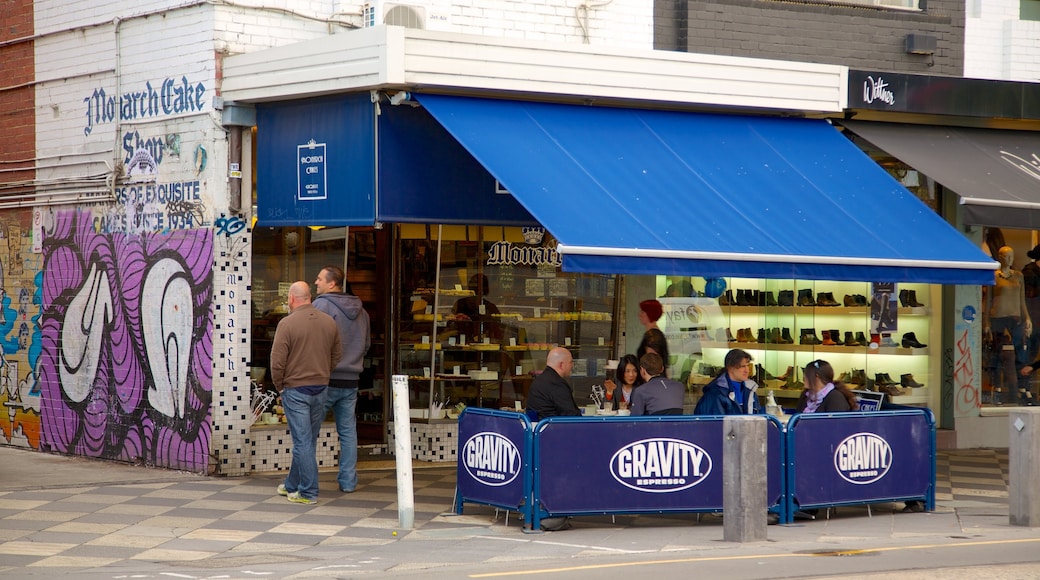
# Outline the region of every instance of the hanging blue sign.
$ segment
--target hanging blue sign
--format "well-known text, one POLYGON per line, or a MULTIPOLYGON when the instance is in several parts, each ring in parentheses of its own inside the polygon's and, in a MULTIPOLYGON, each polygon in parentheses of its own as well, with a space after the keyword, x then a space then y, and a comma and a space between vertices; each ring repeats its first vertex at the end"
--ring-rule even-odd
POLYGON ((312 139, 307 144, 297 145, 298 171, 298 178, 297 201, 326 200, 327 198, 326 143, 317 143, 312 139))
POLYGON ((323 97, 287 102, 257 104, 257 219, 260 226, 350 226, 373 225, 376 221, 376 160, 375 109, 367 93, 323 97))

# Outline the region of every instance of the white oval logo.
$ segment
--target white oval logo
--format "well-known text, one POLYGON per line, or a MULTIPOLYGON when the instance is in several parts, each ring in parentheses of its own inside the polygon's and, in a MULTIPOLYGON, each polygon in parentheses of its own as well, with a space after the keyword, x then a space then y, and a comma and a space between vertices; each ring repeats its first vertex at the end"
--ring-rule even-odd
POLYGON ((892 449, 886 440, 873 433, 862 432, 849 436, 840 443, 835 451, 834 458, 834 465, 840 476, 847 481, 854 484, 868 484, 878 481, 887 474, 892 464, 892 449))
POLYGON ((690 488, 702 482, 711 471, 712 461, 707 452, 699 446, 681 440, 665 438, 653 438, 634 442, 618 450, 610 460, 610 473, 619 483, 635 490, 656 493, 674 492, 690 488))
POLYGON ((521 469, 520 452, 511 440, 497 433, 489 432, 482 432, 474 435, 467 440, 463 446, 461 459, 465 468, 471 477, 487 485, 494 486, 504 486, 513 481, 520 473, 521 469))

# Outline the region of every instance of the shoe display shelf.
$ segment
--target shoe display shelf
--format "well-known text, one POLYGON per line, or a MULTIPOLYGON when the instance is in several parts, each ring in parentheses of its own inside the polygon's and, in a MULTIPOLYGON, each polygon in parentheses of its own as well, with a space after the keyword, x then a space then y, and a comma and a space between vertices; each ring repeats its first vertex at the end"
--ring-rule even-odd
MULTIPOLYGON (((891 397, 896 404, 920 405, 931 402, 930 384, 938 379, 938 364, 927 345, 938 338, 937 326, 931 322, 933 312, 929 305, 940 299, 939 291, 923 284, 899 285, 898 306, 895 310, 898 330, 891 332, 889 338, 895 345, 870 348, 871 328, 870 285, 865 283, 789 281, 733 279, 726 281, 734 296, 744 292, 744 302, 750 302, 752 290, 761 296, 759 305, 736 304, 734 300, 720 299, 719 312, 724 328, 706 329, 710 339, 701 342, 702 359, 706 364, 720 365, 727 351, 734 348, 746 350, 770 375, 779 376, 789 365, 799 369, 816 359, 825 359, 833 365, 837 376, 855 369, 865 370, 870 377, 882 372, 896 378, 909 373, 925 386, 905 390, 910 393, 891 397), (801 343, 803 330, 822 342, 823 332, 837 330, 843 343, 847 332, 865 335, 868 344, 854 346, 801 343), (926 347, 914 348, 901 346, 903 334, 912 333, 926 347), (794 295, 794 305, 781 305, 775 301, 782 290, 794 295), (782 329, 794 342, 777 342, 770 330, 782 329), (740 334, 745 341, 727 340, 740 334), (756 341, 764 333, 767 342, 756 341)), ((800 370, 796 384, 771 380, 762 381, 762 394, 769 390, 788 407, 801 393, 800 370)), ((866 388, 858 385, 850 385, 855 389, 866 388)))

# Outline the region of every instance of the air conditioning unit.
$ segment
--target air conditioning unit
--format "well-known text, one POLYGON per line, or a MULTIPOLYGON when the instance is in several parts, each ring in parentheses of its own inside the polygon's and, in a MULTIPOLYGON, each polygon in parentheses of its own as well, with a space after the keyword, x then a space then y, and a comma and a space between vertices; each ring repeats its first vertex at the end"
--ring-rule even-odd
POLYGON ((416 29, 426 29, 426 11, 425 7, 406 4, 376 1, 365 3, 363 10, 364 26, 369 27, 383 24, 416 29))

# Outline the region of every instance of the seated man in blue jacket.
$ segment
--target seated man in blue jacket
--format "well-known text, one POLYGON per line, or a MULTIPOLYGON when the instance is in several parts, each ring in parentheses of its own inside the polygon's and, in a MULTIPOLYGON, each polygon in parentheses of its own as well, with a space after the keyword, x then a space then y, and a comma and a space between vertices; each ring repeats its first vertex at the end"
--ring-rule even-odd
POLYGON ((750 379, 752 364, 752 356, 742 349, 733 349, 728 352, 724 360, 725 368, 721 374, 702 388, 702 396, 694 410, 694 415, 727 415, 754 414, 764 412, 757 399, 758 384, 750 379))

